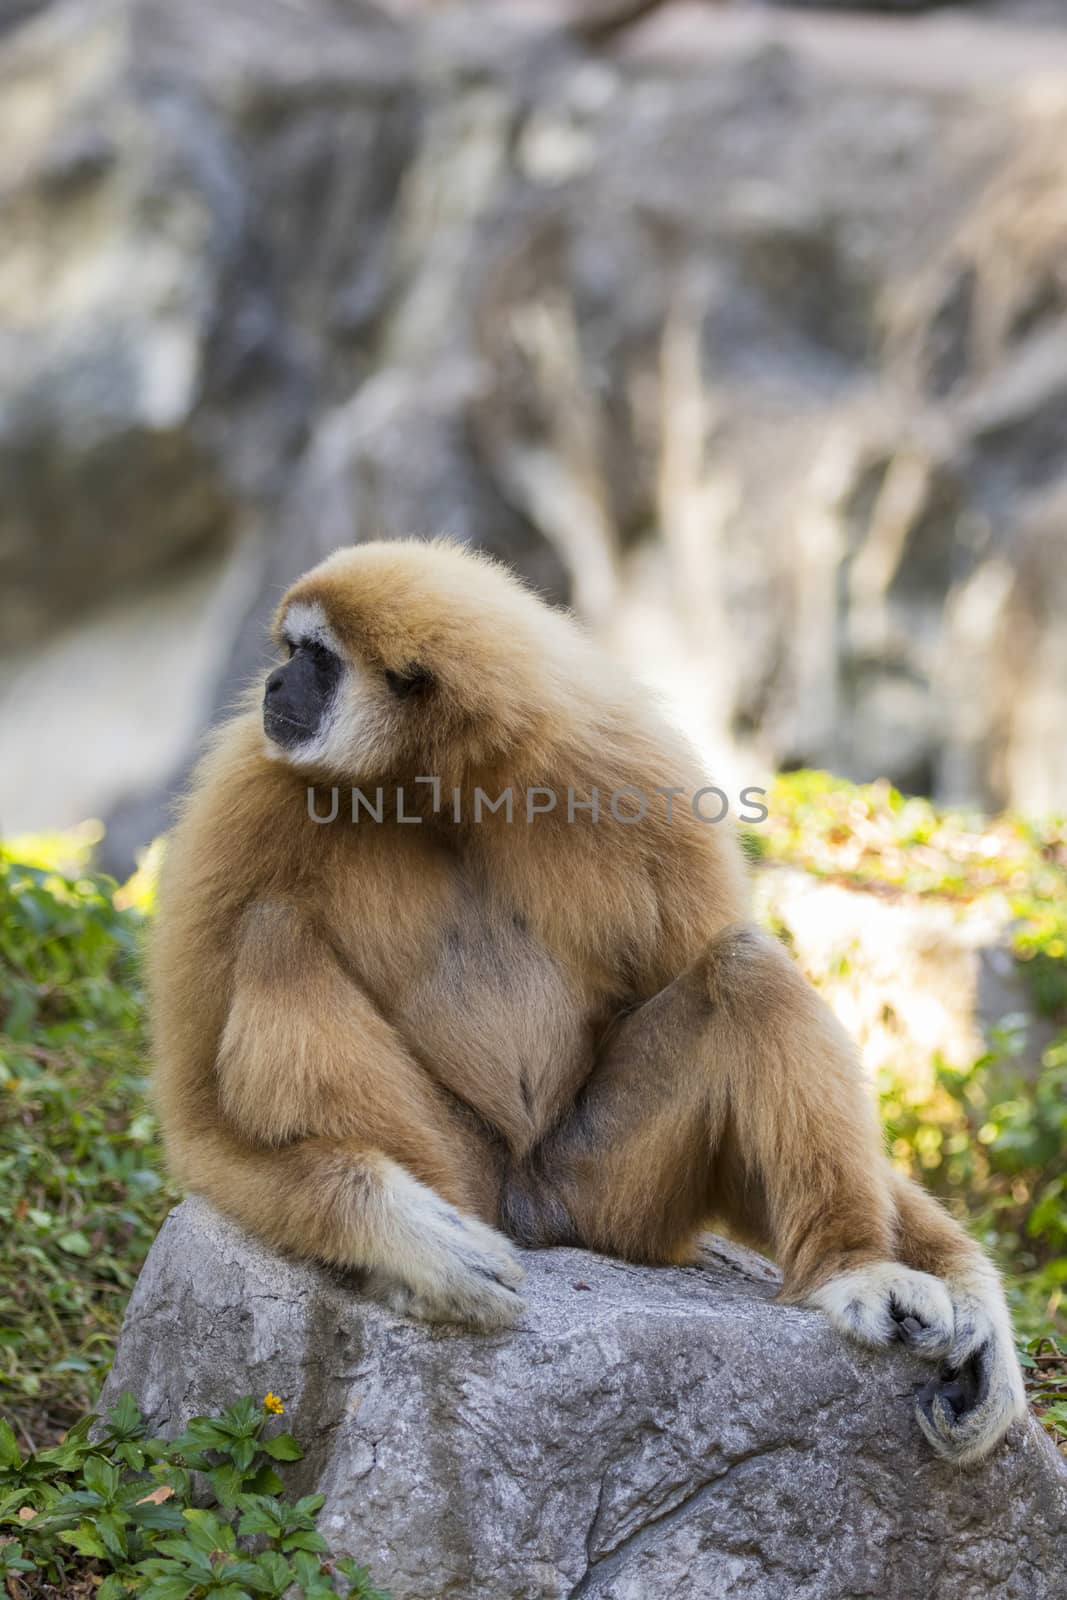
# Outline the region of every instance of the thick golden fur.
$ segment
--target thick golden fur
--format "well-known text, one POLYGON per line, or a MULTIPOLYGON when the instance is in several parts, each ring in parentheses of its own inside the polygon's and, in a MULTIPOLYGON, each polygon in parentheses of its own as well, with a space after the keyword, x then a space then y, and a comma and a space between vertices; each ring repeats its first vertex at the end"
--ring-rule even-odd
POLYGON ((201 766, 168 847, 151 968, 158 1098, 175 1175, 279 1248, 363 1272, 371 1291, 419 1315, 499 1328, 518 1317, 521 1270, 505 1235, 531 1245, 576 1241, 641 1262, 689 1260, 698 1231, 715 1221, 777 1255, 789 1298, 821 1306, 844 1331, 875 1345, 902 1338, 935 1366, 918 1418, 935 1449, 961 1462, 984 1454, 1023 1407, 1008 1320, 997 1278, 979 1250, 938 1205, 889 1167, 850 1043, 776 942, 750 928, 741 858, 726 827, 698 821, 688 800, 706 781, 692 752, 566 616, 548 609, 498 566, 444 543, 371 544, 340 552, 296 583, 279 608, 277 631, 319 627, 343 655, 346 676, 321 744, 291 758, 265 738, 258 704, 223 728, 201 766), (606 798, 629 788, 651 799, 643 821, 615 821, 606 798), (309 783, 326 803, 331 785, 342 787, 338 819, 323 825, 307 814, 309 783), (384 819, 351 821, 350 786, 371 797, 383 786, 384 819), (555 791, 557 810, 526 820, 523 797, 532 788, 555 791), (428 690, 397 697, 387 675, 416 671, 428 690), (514 820, 474 804, 512 789, 514 820), (598 790, 600 818, 580 807, 598 790))

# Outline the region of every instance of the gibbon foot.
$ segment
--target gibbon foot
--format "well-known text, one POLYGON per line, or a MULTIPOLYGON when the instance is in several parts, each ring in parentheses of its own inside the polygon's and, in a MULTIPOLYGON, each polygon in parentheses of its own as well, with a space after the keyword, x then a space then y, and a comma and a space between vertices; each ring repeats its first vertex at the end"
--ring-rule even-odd
POLYGON ((1025 1390, 1015 1354, 1009 1318, 998 1298, 988 1301, 972 1288, 955 1286, 950 1279, 949 1286, 955 1314, 955 1340, 940 1372, 917 1392, 916 1407, 919 1424, 929 1444, 941 1456, 961 1466, 980 1460, 997 1444, 1011 1423, 1026 1412, 1025 1390))
POLYGON ((939 1456, 962 1467, 980 1460, 999 1443, 1011 1422, 1026 1413, 1025 1393, 1013 1343, 1010 1320, 992 1274, 940 1279, 891 1261, 858 1268, 835 1277, 808 1297, 808 1303, 824 1311, 839 1331, 872 1347, 901 1342, 917 1357, 939 1363, 939 1371, 916 1392, 916 1414, 924 1437, 939 1456))
POLYGON ((946 1284, 930 1275, 891 1261, 867 1264, 834 1277, 808 1296, 808 1303, 824 1312, 840 1332, 866 1345, 882 1348, 898 1341, 924 1360, 937 1361, 950 1356, 955 1338, 955 1312, 946 1284))
POLYGON ((526 1274, 507 1240, 497 1231, 435 1198, 433 1204, 420 1207, 418 1232, 405 1239, 392 1267, 371 1268, 363 1279, 366 1291, 398 1313, 429 1322, 459 1324, 485 1333, 512 1327, 523 1314, 524 1303, 516 1290, 526 1274))

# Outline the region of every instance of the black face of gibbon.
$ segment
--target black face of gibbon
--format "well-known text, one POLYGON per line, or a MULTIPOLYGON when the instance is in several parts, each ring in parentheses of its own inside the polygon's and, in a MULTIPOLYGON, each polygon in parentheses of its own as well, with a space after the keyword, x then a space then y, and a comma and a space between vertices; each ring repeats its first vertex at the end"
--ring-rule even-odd
POLYGON ((266 681, 263 710, 264 730, 268 737, 281 748, 291 748, 315 737, 335 695, 343 672, 343 663, 335 653, 322 644, 309 640, 295 646, 290 660, 273 670, 266 681))

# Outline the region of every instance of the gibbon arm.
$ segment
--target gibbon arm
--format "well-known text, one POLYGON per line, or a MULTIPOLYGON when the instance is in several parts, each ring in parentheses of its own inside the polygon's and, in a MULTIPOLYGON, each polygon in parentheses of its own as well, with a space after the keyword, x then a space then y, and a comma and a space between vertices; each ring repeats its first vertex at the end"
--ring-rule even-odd
POLYGON ((249 1144, 278 1146, 306 1136, 360 1137, 410 1166, 414 1173, 460 1201, 465 1195, 460 1167, 456 1160, 447 1102, 395 1032, 345 969, 311 916, 294 902, 275 900, 256 904, 245 913, 240 926, 231 1002, 218 1053, 217 1076, 220 1108, 226 1124, 249 1144))
POLYGON ((246 913, 240 931, 231 1005, 218 1052, 217 1087, 220 1118, 178 1140, 177 1163, 186 1182, 278 1248, 367 1273, 367 1288, 398 1309, 428 1318, 492 1328, 511 1324, 522 1310, 515 1290, 523 1275, 508 1242, 470 1213, 486 1207, 477 1185, 486 1182, 489 1165, 445 1098, 349 976, 309 916, 281 901, 257 905, 246 913))

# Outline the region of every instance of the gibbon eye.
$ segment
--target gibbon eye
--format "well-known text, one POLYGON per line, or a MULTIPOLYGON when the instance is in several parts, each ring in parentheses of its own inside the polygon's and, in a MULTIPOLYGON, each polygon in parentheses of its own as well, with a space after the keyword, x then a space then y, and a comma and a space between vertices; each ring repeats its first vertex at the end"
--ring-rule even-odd
POLYGON ((386 669, 384 675, 390 690, 400 699, 408 698, 414 695, 424 693, 432 687, 434 679, 429 670, 416 663, 409 663, 400 671, 386 669))

